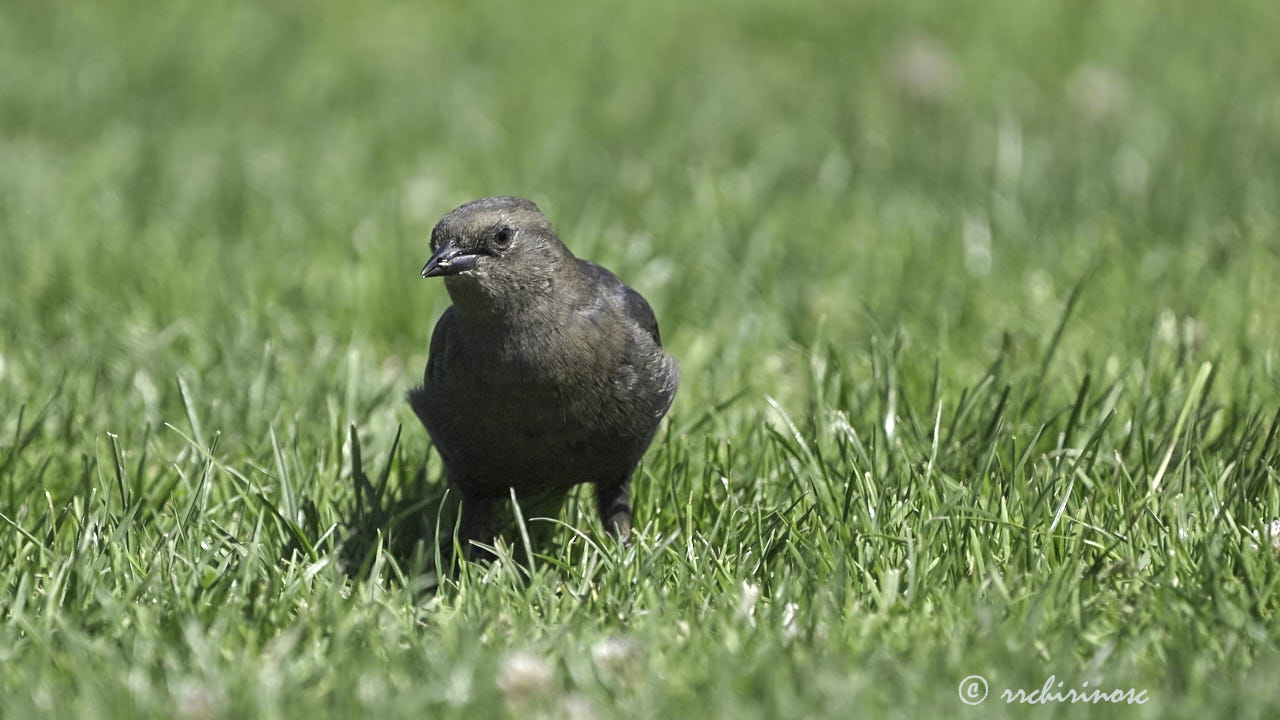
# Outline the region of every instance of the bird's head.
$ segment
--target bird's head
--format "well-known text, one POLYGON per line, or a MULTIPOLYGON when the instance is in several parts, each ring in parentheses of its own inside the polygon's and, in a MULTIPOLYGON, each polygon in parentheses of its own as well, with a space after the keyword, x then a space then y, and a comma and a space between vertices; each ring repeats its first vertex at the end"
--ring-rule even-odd
POLYGON ((489 197, 467 203, 446 214, 431 231, 432 255, 420 272, 423 278, 444 277, 446 286, 454 303, 468 309, 500 312, 534 296, 550 292, 555 275, 572 256, 560 241, 550 223, 531 201, 515 197, 489 197))

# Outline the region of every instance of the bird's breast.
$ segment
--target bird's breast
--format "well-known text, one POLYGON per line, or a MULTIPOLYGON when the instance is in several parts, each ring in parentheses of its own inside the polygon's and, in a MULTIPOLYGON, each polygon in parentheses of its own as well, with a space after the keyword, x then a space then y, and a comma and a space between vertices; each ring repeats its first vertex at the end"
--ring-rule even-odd
POLYGON ((624 326, 591 322, 589 317, 572 318, 533 330, 469 334, 462 326, 452 336, 436 377, 428 379, 428 390, 438 402, 432 433, 443 453, 463 461, 481 485, 511 483, 520 478, 536 484, 570 484, 598 480, 610 473, 625 474, 643 451, 670 399, 653 362, 662 356, 639 352, 624 326))

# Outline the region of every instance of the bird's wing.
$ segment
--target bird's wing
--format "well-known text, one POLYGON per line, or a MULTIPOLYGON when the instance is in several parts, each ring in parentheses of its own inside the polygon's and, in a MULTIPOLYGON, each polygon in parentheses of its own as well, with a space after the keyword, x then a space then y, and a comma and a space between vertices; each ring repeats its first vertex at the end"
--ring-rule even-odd
POLYGON ((407 394, 406 398, 411 407, 424 426, 429 426, 428 403, 428 395, 423 385, 416 385, 410 389, 407 394))
POLYGON ((425 425, 429 422, 427 414, 429 395, 428 386, 439 386, 442 381, 441 376, 449 338, 455 325, 454 310, 451 305, 442 315, 436 324, 431 337, 428 360, 424 373, 423 384, 413 387, 407 395, 408 402, 425 425))
POLYGON ((429 350, 428 362, 424 376, 424 382, 429 383, 442 372, 450 339, 456 326, 455 308, 451 305, 446 309, 437 322, 433 330, 429 350))
POLYGON ((581 270, 593 284, 597 284, 611 291, 612 297, 620 306, 625 316, 634 322, 651 336, 656 344, 661 348, 661 340, 656 318, 650 306, 640 293, 622 283, 612 272, 594 263, 584 260, 579 260, 581 270))

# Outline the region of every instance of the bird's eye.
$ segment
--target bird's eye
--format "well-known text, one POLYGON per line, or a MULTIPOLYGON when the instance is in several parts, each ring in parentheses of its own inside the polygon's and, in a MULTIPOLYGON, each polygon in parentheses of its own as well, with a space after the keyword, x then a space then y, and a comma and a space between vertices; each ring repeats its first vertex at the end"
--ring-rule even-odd
POLYGON ((505 247, 509 245, 515 234, 514 230, 507 226, 502 226, 496 233, 494 237, 495 244, 499 247, 505 247))

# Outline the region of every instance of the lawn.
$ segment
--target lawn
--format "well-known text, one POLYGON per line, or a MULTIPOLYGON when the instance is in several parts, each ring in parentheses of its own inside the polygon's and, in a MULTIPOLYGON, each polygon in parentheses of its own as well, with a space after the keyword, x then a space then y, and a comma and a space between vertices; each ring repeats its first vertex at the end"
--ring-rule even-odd
POLYGON ((6 2, 0 8, 0 718, 631 717, 1274 717, 1280 704, 1280 9, 1274 2, 830 2, 464 3, 6 2), (625 547, 603 535, 586 491, 554 519, 525 518, 551 540, 533 547, 516 531, 491 565, 452 562, 454 498, 403 393, 421 377, 432 324, 449 303, 441 282, 418 279, 433 222, 460 202, 497 193, 533 198, 577 255, 602 263, 648 297, 684 379, 675 405, 634 479, 637 531, 625 547), (1101 688, 1146 702, 1063 703, 1058 695, 1101 688))

